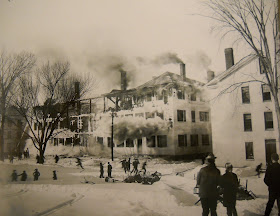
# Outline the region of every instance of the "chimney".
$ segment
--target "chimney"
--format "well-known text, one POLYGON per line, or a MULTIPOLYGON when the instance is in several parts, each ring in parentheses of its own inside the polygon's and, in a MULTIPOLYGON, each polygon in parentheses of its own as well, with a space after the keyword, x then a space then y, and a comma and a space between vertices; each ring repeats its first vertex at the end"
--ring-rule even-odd
POLYGON ((225 54, 226 67, 226 71, 227 70, 234 65, 234 61, 233 50, 232 48, 227 48, 224 50, 225 54))
POLYGON ((185 65, 184 63, 180 63, 180 74, 184 81, 186 80, 186 76, 185 65))
POLYGON ((126 72, 121 69, 120 71, 121 75, 121 90, 127 90, 127 81, 126 72))
POLYGON ((215 75, 214 71, 212 71, 208 70, 207 73, 207 81, 210 82, 213 78, 214 80, 215 75))

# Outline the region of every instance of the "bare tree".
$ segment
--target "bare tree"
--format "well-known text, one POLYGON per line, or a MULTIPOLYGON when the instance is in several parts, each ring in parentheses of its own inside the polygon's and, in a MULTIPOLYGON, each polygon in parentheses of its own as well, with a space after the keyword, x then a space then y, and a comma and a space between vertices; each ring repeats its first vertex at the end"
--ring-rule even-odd
POLYGON ((39 163, 44 163, 44 154, 49 140, 58 133, 57 129, 60 121, 67 117, 68 109, 79 102, 80 97, 81 97, 90 90, 92 79, 86 79, 78 78, 70 74, 70 66, 69 62, 63 62, 59 61, 54 63, 49 62, 44 64, 36 70, 36 74, 27 76, 21 79, 21 83, 20 87, 21 91, 15 103, 18 111, 24 118, 27 123, 24 133, 29 136, 40 155, 39 163), (75 84, 79 83, 79 93, 75 88, 75 84))
POLYGON ((28 72, 32 69, 35 64, 35 58, 33 54, 25 52, 22 52, 18 54, 9 54, 4 51, 0 52, 0 107, 1 121, 0 132, 1 154, 0 156, 1 160, 4 160, 4 134, 6 118, 7 109, 11 104, 12 99, 16 91, 17 83, 21 76, 28 72))
MULTIPOLYGON (((278 67, 277 69, 279 58, 279 39, 278 33, 279 29, 278 6, 277 1, 271 0, 205 0, 204 3, 207 8, 211 10, 211 14, 205 17, 211 18, 219 24, 214 28, 221 32, 223 38, 232 33, 238 36, 235 42, 243 41, 251 47, 260 60, 265 76, 265 80, 252 80, 249 82, 260 82, 268 85, 272 94, 274 101, 276 116, 277 116, 279 135, 279 141, 280 139, 280 118, 279 95, 279 82, 278 67)), ((235 89, 243 83, 236 83, 235 86, 231 86, 230 90, 235 89)))

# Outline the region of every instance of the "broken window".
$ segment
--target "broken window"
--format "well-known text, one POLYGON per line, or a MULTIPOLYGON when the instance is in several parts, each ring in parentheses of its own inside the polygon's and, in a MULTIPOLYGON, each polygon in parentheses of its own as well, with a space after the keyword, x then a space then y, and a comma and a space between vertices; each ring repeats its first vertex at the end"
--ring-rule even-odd
POLYGON ((265 84, 263 84, 262 87, 262 91, 263 101, 271 101, 271 95, 269 86, 265 84))
POLYGON ((241 87, 242 97, 242 103, 250 103, 250 97, 249 90, 249 86, 245 86, 247 87, 241 87))
POLYGON ((157 138, 158 147, 167 147, 167 136, 165 135, 158 135, 157 138))
POLYGON ((150 118, 154 118, 154 113, 152 112, 146 112, 145 115, 146 115, 146 119, 150 118))
POLYGON ((126 142, 126 147, 134 147, 134 143, 132 139, 127 139, 126 142))
POLYGON ((209 136, 208 134, 204 134, 203 136, 202 134, 202 145, 210 145, 210 141, 209 136))
POLYGON ((200 115, 200 121, 203 121, 208 122, 209 120, 209 112, 201 112, 199 113, 200 115))
POLYGON ((187 146, 187 134, 183 134, 185 135, 178 135, 178 146, 181 147, 187 146))
POLYGON ((243 114, 244 124, 244 131, 252 131, 252 125, 251 118, 251 114, 243 114))
POLYGON ((192 93, 190 97, 191 101, 196 101, 196 93, 192 93))
POLYGON ((184 90, 179 90, 181 89, 177 90, 177 95, 178 99, 185 99, 185 94, 184 90))
POLYGON ((97 143, 102 144, 103 144, 103 137, 97 137, 97 143))
POLYGON ((186 111, 184 110, 177 110, 177 120, 180 121, 186 122, 186 111))
POLYGON ((191 140, 191 146, 198 146, 198 134, 194 134, 190 136, 191 140))
POLYGON ((272 112, 264 112, 265 126, 266 131, 268 129, 273 129, 273 117, 272 112))
POLYGON ((248 160, 249 159, 254 159, 253 144, 253 142, 245 142, 246 159, 248 160))
POLYGON ((150 136, 152 137, 147 137, 147 147, 156 147, 155 138, 155 136, 150 136))

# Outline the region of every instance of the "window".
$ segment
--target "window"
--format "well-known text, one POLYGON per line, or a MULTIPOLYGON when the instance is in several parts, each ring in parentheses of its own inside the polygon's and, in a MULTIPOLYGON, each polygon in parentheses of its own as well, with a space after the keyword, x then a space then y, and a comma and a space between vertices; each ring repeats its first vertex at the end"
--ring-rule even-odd
POLYGON ((242 103, 250 103, 250 97, 249 90, 249 86, 245 86, 247 87, 241 87, 242 95, 242 103))
POLYGON ((191 101, 196 101, 196 93, 192 93, 191 96, 191 101))
POLYGON ((164 115, 163 112, 157 112, 156 115, 162 119, 164 119, 164 115))
POLYGON ((177 95, 178 99, 185 99, 185 94, 184 90, 177 90, 177 95))
POLYGON ((177 120, 180 121, 186 122, 186 111, 184 110, 177 110, 177 120))
POLYGON ((144 117, 144 113, 137 113, 136 112, 135 117, 144 117))
POLYGON ((152 101, 152 93, 148 93, 146 96, 146 101, 152 101))
MULTIPOLYGON (((108 147, 111 147, 111 137, 107 137, 107 143, 108 147)), ((114 142, 113 144, 113 148, 115 146, 114 142)))
POLYGON ((165 135, 158 135, 157 138, 158 147, 161 147, 159 148, 163 147, 167 147, 167 136, 165 135))
POLYGON ((203 121, 208 122, 209 120, 209 112, 200 112, 200 121, 203 121))
POLYGON ((152 136, 148 138, 147 136, 147 147, 156 147, 155 140, 155 136, 152 136))
POLYGON ((103 144, 103 137, 97 137, 97 143, 102 144, 103 144))
POLYGON ((253 144, 253 142, 245 142, 246 159, 248 160, 249 159, 254 159, 253 144))
POLYGON ((252 131, 252 125, 251 118, 251 114, 243 114, 244 124, 244 131, 252 131))
POLYGON ((273 129, 273 117, 272 112, 265 112, 264 115, 265 123, 265 127, 266 131, 268 129, 273 129))
POLYGON ((191 140, 191 146, 198 146, 198 134, 195 134, 190 136, 191 140))
POLYGON ((125 117, 133 117, 133 114, 125 114, 125 117))
POLYGON ((183 134, 185 135, 178 135, 178 146, 181 147, 187 146, 187 134, 183 134))
POLYGON ((127 139, 126 142, 126 147, 134 147, 134 143, 132 139, 127 139))
POLYGON ((195 122, 195 111, 191 111, 191 114, 192 122, 195 122))
POLYGON ((202 136, 202 145, 210 145, 209 135, 207 134, 203 135, 202 136))
POLYGON ((57 146, 58 144, 58 139, 56 138, 54 138, 54 146, 57 146))
POLYGON ((262 87, 262 91, 263 101, 271 101, 271 95, 269 86, 265 84, 263 84, 262 87))
POLYGON ((146 115, 146 119, 150 118, 154 118, 154 113, 152 112, 147 112, 145 113, 146 115))
POLYGON ((66 138, 65 146, 66 145, 71 145, 72 143, 72 138, 66 138))
POLYGON ((124 142, 123 142, 119 144, 117 144, 117 147, 124 147, 124 142))

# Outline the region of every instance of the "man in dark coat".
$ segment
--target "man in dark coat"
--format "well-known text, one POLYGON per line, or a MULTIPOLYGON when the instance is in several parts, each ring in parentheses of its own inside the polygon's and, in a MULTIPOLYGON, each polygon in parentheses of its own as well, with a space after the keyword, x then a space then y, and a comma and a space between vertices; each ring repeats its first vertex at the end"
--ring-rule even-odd
POLYGON ((27 179, 27 175, 26 171, 22 171, 24 172, 18 176, 21 176, 21 181, 26 181, 27 179))
POLYGON ((236 196, 239 184, 238 179, 236 174, 232 172, 233 168, 232 164, 231 163, 227 163, 225 164, 226 172, 221 178, 220 185, 224 190, 223 195, 223 204, 227 209, 227 215, 230 216, 237 216, 236 205, 236 196))
POLYGON ((126 163, 126 171, 130 172, 130 167, 131 163, 130 162, 131 160, 130 157, 126 163))
POLYGON ((131 173, 135 172, 136 175, 138 172, 138 166, 139 162, 138 159, 134 159, 133 164, 133 171, 132 169, 131 173))
POLYGON ((12 177, 12 181, 17 181, 18 176, 16 170, 13 170, 13 172, 11 176, 12 177))
POLYGON ((264 181, 265 183, 268 187, 269 193, 269 197, 265 212, 265 216, 269 216, 273 207, 275 200, 277 201, 278 211, 278 215, 280 215, 280 164, 278 163, 279 157, 279 155, 275 153, 271 155, 272 164, 269 166, 268 167, 266 171, 264 181))
POLYGON ((34 181, 37 181, 39 179, 40 173, 37 168, 34 170, 33 177, 34 175, 34 181))
POLYGON ((57 155, 55 155, 55 163, 58 163, 59 159, 59 156, 57 155))
POLYGON ((107 167, 108 177, 111 178, 113 177, 111 175, 112 171, 112 167, 109 161, 108 164, 108 169, 107 167))
POLYGON ((102 162, 100 162, 100 178, 104 178, 104 170, 102 162))
POLYGON ((261 169, 262 167, 262 163, 260 163, 256 168, 257 175, 256 173, 256 175, 260 178, 261 169))
POLYGON ((202 206, 203 212, 202 211, 202 216, 208 216, 210 209, 211 215, 211 216, 215 216, 217 215, 216 210, 217 206, 218 194, 218 190, 217 188, 219 184, 220 178, 220 172, 216 167, 215 162, 215 158, 217 158, 211 152, 206 158, 206 162, 207 166, 201 168, 198 174, 197 179, 197 187, 199 187, 199 194, 202 206))

